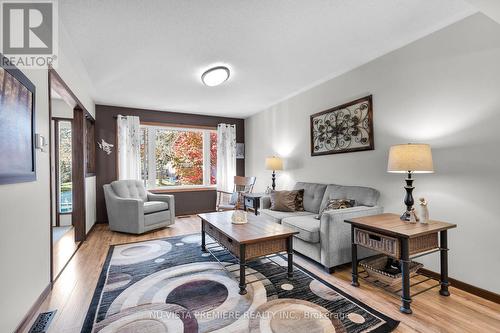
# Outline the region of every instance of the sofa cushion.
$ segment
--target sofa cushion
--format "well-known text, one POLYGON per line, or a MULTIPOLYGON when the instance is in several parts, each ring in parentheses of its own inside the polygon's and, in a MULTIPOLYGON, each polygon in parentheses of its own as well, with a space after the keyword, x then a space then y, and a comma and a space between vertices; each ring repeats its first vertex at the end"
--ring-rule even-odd
POLYGON ((159 201, 147 201, 145 202, 144 203, 144 214, 149 214, 157 212, 162 211, 168 210, 169 206, 168 207, 168 203, 159 201))
POLYGON ((294 236, 306 242, 314 243, 318 243, 320 240, 320 221, 314 218, 314 215, 310 215, 306 216, 290 217, 282 219, 282 225, 289 227, 300 233, 294 236))
POLYGON ((380 195, 378 191, 372 188, 367 187, 355 186, 347 186, 331 184, 327 188, 321 205, 321 211, 327 205, 330 199, 344 199, 355 200, 355 206, 366 206, 371 207, 376 206, 380 195))
POLYGON ((268 209, 261 209, 260 208, 259 213, 263 215, 263 217, 267 217, 270 220, 277 223, 281 223, 281 220, 285 218, 292 217, 313 215, 315 214, 305 211, 287 212, 275 211, 268 209))
POLYGON ((129 198, 140 199, 144 201, 148 200, 147 199, 147 194, 142 181, 138 180, 121 180, 117 181, 112 181, 111 186, 116 195, 122 198, 129 198))
POLYGON ((304 210, 312 213, 319 214, 320 208, 327 185, 315 183, 297 182, 294 187, 295 190, 304 189, 304 195, 303 200, 304 210))

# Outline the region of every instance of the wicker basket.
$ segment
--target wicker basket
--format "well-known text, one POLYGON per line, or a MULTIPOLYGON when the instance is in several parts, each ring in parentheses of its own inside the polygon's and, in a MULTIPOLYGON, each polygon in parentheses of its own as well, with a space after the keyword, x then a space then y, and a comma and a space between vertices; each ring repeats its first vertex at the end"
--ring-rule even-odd
MULTIPOLYGON (((397 284, 401 284, 402 280, 402 273, 394 274, 396 275, 390 274, 384 271, 385 266, 389 257, 382 255, 378 255, 360 261, 359 263, 366 271, 369 277, 379 281, 389 286, 393 286, 397 284)), ((419 269, 423 267, 423 264, 411 261, 409 267, 410 274, 415 273, 419 269)))

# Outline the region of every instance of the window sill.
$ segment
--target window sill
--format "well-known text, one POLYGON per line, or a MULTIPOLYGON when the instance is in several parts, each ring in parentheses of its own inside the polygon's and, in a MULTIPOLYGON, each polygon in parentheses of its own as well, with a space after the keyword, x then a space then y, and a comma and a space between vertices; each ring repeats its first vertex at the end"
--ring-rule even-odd
POLYGON ((205 191, 216 191, 216 186, 205 186, 202 185, 198 186, 177 186, 158 188, 149 189, 147 190, 153 193, 169 193, 184 192, 205 191))

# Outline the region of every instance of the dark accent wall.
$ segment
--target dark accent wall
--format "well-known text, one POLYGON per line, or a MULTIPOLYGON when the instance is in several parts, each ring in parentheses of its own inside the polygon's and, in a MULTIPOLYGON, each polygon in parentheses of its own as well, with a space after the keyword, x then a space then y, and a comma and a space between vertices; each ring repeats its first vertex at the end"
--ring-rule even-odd
MULTIPOLYGON (((238 143, 244 143, 244 119, 200 115, 162 111, 157 111, 141 109, 100 105, 96 105, 95 137, 97 142, 104 140, 114 146, 110 155, 107 155, 103 150, 98 149, 96 153, 96 177, 97 222, 107 222, 107 216, 103 191, 103 185, 110 183, 117 179, 117 172, 116 151, 117 147, 116 136, 116 116, 120 114, 124 115, 139 116, 142 122, 150 122, 197 126, 212 126, 215 128, 219 123, 236 124, 236 134, 238 143)), ((197 191, 173 192, 168 194, 175 195, 176 207, 176 215, 185 215, 211 211, 215 211, 216 197, 216 190, 201 190, 197 191)), ((237 175, 245 176, 245 164, 243 158, 237 161, 237 175)))

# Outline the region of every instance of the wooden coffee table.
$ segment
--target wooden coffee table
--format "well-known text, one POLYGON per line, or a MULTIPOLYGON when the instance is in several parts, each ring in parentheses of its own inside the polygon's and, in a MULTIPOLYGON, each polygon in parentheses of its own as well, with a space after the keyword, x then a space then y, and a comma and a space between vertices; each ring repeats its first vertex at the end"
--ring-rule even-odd
POLYGON ((244 224, 233 224, 231 221, 232 211, 211 213, 198 214, 201 220, 202 234, 202 242, 201 247, 203 251, 207 251, 206 244, 206 234, 210 235, 218 244, 226 249, 238 260, 239 267, 239 293, 242 295, 246 294, 246 275, 245 268, 250 260, 282 252, 287 252, 288 262, 287 273, 289 278, 293 276, 293 235, 299 233, 292 229, 268 220, 265 217, 248 214, 248 223, 244 224))

